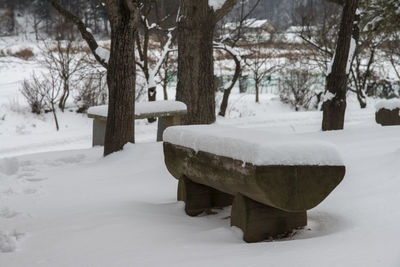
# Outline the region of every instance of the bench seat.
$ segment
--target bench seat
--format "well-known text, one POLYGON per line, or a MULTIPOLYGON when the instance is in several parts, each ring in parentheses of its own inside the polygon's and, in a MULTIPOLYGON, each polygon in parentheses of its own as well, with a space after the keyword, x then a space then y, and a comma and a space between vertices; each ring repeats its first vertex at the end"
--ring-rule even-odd
MULTIPOLYGON (((162 141, 162 134, 167 127, 181 124, 181 117, 187 113, 187 107, 183 102, 177 101, 152 101, 150 102, 141 102, 135 104, 135 119, 159 118, 158 119, 157 141, 162 141)), ((93 118, 93 135, 92 144, 93 146, 104 145, 105 132, 108 110, 108 105, 102 105, 100 106, 90 107, 87 113, 89 118, 93 118)))
POLYGON ((200 126, 180 126, 168 128, 164 134, 164 148, 165 162, 168 170, 179 181, 178 190, 178 200, 184 200, 187 214, 194 216, 212 207, 227 206, 233 203, 231 224, 240 227, 244 232, 244 240, 248 242, 260 241, 271 236, 277 236, 281 234, 306 225, 306 211, 316 206, 327 197, 330 193, 342 180, 345 174, 345 168, 339 153, 333 145, 326 143, 307 140, 296 135, 290 135, 270 133, 255 130, 213 125, 204 125, 200 126), (270 218, 269 227, 265 218, 270 218))

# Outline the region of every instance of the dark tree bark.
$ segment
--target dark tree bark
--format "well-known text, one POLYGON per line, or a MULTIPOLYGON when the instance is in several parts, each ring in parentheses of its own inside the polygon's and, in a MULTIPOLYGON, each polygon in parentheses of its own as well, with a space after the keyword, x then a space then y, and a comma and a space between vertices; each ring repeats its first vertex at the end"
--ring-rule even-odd
POLYGON ((122 149, 124 145, 128 142, 134 143, 134 118, 136 69, 135 60, 135 43, 134 39, 136 28, 137 12, 128 12, 122 9, 115 12, 119 16, 113 17, 110 13, 111 25, 111 44, 110 59, 108 63, 107 81, 109 92, 108 114, 105 138, 104 155, 107 155, 111 153, 122 149))
POLYGON ((348 62, 351 40, 354 28, 359 26, 353 24, 355 17, 356 10, 358 6, 358 0, 347 0, 343 6, 343 10, 335 55, 331 70, 326 79, 326 91, 333 95, 334 97, 325 101, 322 107, 323 111, 322 131, 333 130, 338 130, 343 129, 346 106, 346 99, 348 76, 346 69, 348 62))
POLYGON ((111 32, 111 48, 109 60, 108 62, 97 53, 98 45, 94 37, 87 29, 86 25, 78 18, 64 8, 55 0, 48 0, 53 6, 57 10, 65 17, 76 25, 89 46, 96 59, 107 69, 107 81, 109 92, 109 99, 108 112, 104 148, 104 156, 122 149, 125 144, 129 142, 134 142, 134 115, 135 93, 136 70, 135 55, 135 35, 137 28, 139 10, 136 1, 132 0, 105 0, 106 8, 110 18, 111 32))
POLYGON ((181 8, 179 16, 178 29, 178 80, 176 96, 176 100, 184 102, 187 105, 188 113, 183 120, 184 124, 209 124, 214 122, 216 118, 215 113, 215 97, 213 55, 213 37, 216 24, 225 14, 229 12, 236 2, 236 0, 227 0, 221 8, 217 10, 213 10, 208 4, 208 0, 200 0, 196 1, 190 0, 181 0, 181 8))

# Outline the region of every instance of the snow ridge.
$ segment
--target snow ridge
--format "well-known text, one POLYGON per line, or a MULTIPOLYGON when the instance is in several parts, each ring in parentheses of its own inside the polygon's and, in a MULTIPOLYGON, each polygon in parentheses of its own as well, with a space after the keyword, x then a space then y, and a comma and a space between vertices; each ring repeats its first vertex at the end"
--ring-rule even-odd
POLYGON ((215 125, 196 125, 194 126, 180 126, 170 127, 166 129, 163 136, 163 140, 170 143, 190 148, 196 151, 202 151, 239 160, 257 165, 317 165, 340 166, 344 164, 339 153, 332 144, 323 142, 316 142, 312 140, 308 140, 295 135, 270 133, 262 131, 215 125))

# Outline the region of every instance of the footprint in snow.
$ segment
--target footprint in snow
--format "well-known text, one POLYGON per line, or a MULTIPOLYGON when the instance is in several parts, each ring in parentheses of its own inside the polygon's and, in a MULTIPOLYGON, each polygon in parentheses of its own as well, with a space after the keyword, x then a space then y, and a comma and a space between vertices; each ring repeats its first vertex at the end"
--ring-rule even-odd
POLYGON ((1 218, 10 219, 15 217, 20 213, 11 210, 7 207, 6 207, 2 209, 0 209, 0 216, 1 218))

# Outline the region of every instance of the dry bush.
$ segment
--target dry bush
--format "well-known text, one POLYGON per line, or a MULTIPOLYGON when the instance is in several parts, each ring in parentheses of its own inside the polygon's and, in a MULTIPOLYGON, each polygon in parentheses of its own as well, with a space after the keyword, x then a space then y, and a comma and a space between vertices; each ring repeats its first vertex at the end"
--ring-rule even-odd
POLYGON ((45 95, 45 91, 43 90, 43 86, 41 81, 39 81, 39 79, 34 73, 31 78, 33 79, 31 80, 25 79, 23 82, 22 87, 20 90, 23 96, 24 96, 28 103, 31 109, 31 112, 36 114, 40 114, 44 111, 46 106, 45 95))
POLYGON ((306 70, 290 70, 286 73, 282 74, 283 79, 280 84, 280 98, 282 102, 290 104, 297 111, 304 109, 308 110, 309 109, 318 107, 318 99, 320 97, 314 88, 318 85, 318 81, 316 76, 306 70))
POLYGON ((98 72, 87 74, 83 81, 83 82, 79 88, 78 94, 75 98, 75 101, 78 107, 77 113, 85 113, 89 107, 99 105, 103 105, 107 103, 107 93, 106 72, 104 71, 96 71, 98 72))
POLYGON ((24 60, 28 60, 34 57, 35 55, 32 50, 33 49, 28 48, 24 48, 18 51, 13 53, 9 53, 10 56, 16 57, 24 60))

